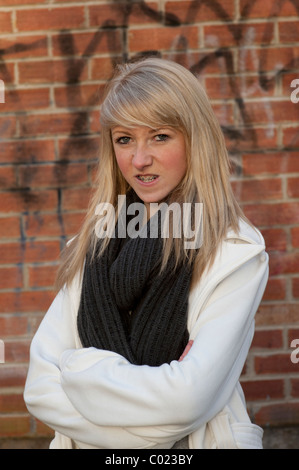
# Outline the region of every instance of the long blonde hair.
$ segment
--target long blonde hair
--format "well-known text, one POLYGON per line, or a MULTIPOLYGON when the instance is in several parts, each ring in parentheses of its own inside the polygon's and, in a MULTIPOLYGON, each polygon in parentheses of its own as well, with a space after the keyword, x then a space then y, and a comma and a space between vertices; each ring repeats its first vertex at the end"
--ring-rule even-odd
MULTIPOLYGON (((100 117, 101 131, 98 168, 94 194, 90 202, 84 222, 77 236, 63 251, 56 284, 57 289, 71 282, 78 271, 82 270, 87 251, 94 248, 98 241, 95 231, 97 221, 96 208, 100 202, 110 203, 117 209, 118 195, 125 195, 129 188, 117 165, 111 139, 111 130, 114 126, 121 125, 128 127, 147 126, 154 128, 167 125, 180 129, 185 138, 187 158, 187 172, 182 182, 170 197, 169 201, 190 202, 201 202, 203 206, 202 231, 203 243, 199 250, 193 250, 189 259, 196 257, 193 277, 196 282, 202 273, 213 261, 218 247, 230 228, 238 232, 239 219, 245 217, 235 199, 230 184, 230 165, 223 134, 204 90, 195 76, 182 66, 174 62, 156 58, 147 58, 140 61, 119 65, 114 76, 107 85, 100 109, 100 117)), ((181 240, 170 237, 165 240, 163 259, 164 267, 174 245, 176 255, 178 259, 184 255, 181 240)), ((103 246, 103 250, 109 242, 108 237, 103 246)))

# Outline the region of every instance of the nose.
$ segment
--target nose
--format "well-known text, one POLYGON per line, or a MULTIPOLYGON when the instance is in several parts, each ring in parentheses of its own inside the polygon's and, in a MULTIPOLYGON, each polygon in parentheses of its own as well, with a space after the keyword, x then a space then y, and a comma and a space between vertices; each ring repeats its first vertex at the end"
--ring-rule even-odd
POLYGON ((136 145, 134 153, 132 157, 132 163, 137 170, 141 171, 145 168, 151 166, 153 161, 153 156, 149 149, 147 145, 143 144, 144 145, 136 145))

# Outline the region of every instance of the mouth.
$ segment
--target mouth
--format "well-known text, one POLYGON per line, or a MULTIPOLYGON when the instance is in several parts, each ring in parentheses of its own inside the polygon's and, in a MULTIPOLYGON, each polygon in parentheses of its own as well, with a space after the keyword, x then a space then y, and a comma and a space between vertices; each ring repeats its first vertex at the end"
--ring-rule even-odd
POLYGON ((140 181, 144 183, 150 183, 154 181, 158 178, 158 175, 136 175, 136 178, 140 181))

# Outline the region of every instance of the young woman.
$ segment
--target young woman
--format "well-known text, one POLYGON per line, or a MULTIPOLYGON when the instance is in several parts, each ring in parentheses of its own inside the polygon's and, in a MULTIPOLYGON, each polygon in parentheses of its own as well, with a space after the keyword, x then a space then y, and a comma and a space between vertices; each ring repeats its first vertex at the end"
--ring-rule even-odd
POLYGON ((107 88, 100 111, 101 129, 100 159, 95 191, 81 231, 65 248, 58 277, 59 293, 44 318, 32 342, 30 363, 24 397, 29 411, 56 431, 52 448, 242 448, 262 448, 262 430, 249 420, 239 380, 254 333, 254 318, 267 282, 268 260, 262 236, 245 218, 233 195, 229 180, 229 162, 223 136, 206 95, 196 78, 187 70, 176 63, 155 58, 149 58, 120 66, 107 88), (135 207, 144 209, 141 218, 133 212, 135 207), (199 204, 202 209, 200 220, 197 216, 199 204), (166 210, 163 217, 160 210, 163 204, 166 210), (185 231, 187 221, 192 230, 185 231))

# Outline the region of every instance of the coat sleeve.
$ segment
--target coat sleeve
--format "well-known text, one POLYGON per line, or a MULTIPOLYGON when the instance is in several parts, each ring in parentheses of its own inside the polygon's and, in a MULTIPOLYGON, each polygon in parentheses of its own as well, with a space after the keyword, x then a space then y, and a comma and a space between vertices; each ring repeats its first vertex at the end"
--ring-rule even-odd
MULTIPOLYGON (((90 421, 80 413, 71 402, 61 385, 61 372, 59 364, 59 358, 66 349, 75 348, 75 326, 70 313, 72 306, 72 299, 70 299, 68 289, 64 289, 57 295, 41 323, 37 332, 32 341, 30 351, 30 363, 24 393, 24 399, 30 413, 56 431, 74 440, 81 448, 122 448, 122 442, 128 448, 143 448, 154 447, 157 443, 138 436, 123 428, 108 426, 101 426, 90 421)), ((83 385, 83 401, 86 390, 83 385)))
POLYGON ((60 357, 61 379, 62 388, 76 410, 89 421, 97 425, 124 427, 139 436, 154 440, 160 432, 164 432, 168 439, 192 432, 208 421, 223 409, 239 380, 250 346, 254 332, 254 317, 262 297, 268 277, 268 256, 263 252, 254 256, 220 282, 214 290, 190 333, 195 342, 183 362, 173 361, 169 364, 164 364, 159 367, 135 366, 119 355, 114 353, 90 348, 64 351, 60 357))

